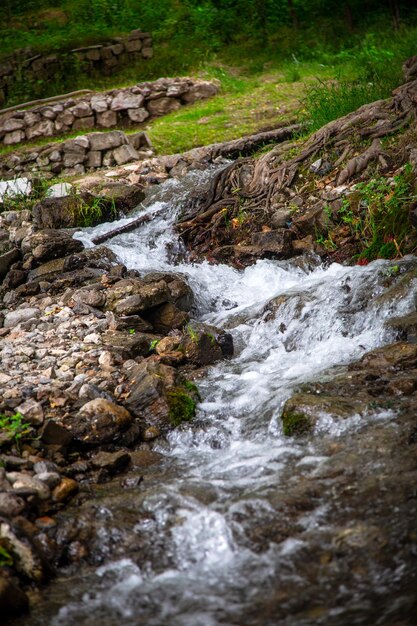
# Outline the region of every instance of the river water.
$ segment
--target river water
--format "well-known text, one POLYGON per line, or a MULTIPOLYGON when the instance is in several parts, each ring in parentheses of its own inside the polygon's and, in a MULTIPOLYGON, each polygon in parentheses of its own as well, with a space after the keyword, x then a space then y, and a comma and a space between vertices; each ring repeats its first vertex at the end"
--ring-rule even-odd
MULTIPOLYGON (((300 384, 328 375, 329 368, 347 364, 372 349, 393 339, 383 326, 386 316, 414 310, 412 297, 382 305, 376 298, 393 263, 380 261, 361 267, 263 260, 242 271, 207 263, 187 264, 171 227, 189 189, 211 175, 198 173, 181 183, 170 180, 148 198, 146 212, 167 212, 135 231, 113 239, 107 244, 128 267, 142 271, 175 271, 186 275, 196 297, 194 318, 229 330, 234 337, 235 357, 211 367, 198 383, 202 398, 194 425, 177 429, 159 449, 166 460, 148 474, 139 489, 130 491, 108 486, 80 512, 95 517, 102 562, 66 574, 51 584, 29 618, 18 623, 34 626, 139 626, 258 626, 328 624, 411 624, 411 565, 394 552, 402 531, 400 510, 396 526, 383 544, 368 494, 360 502, 358 511, 352 504, 352 491, 360 491, 361 480, 381 472, 381 439, 397 437, 395 411, 384 410, 368 418, 333 419, 323 415, 312 436, 300 439, 284 437, 279 417, 283 403, 300 384), (360 447, 363 440, 378 442, 364 450, 360 447), (388 558, 380 560, 385 549, 388 558)), ((77 234, 88 246, 92 237, 115 227, 114 222, 77 234)))

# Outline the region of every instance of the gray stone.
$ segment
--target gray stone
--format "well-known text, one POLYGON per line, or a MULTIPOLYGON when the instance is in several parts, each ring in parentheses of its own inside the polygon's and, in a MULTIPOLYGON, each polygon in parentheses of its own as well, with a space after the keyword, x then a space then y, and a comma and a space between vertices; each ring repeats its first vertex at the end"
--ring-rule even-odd
POLYGON ((17 179, 6 181, 0 181, 0 202, 4 201, 5 196, 13 197, 18 196, 27 196, 31 194, 32 188, 31 183, 28 178, 15 178, 17 179))
POLYGON ((179 101, 174 98, 163 97, 153 100, 147 102, 147 108, 149 112, 152 116, 161 116, 174 111, 178 110, 181 106, 179 101))
POLYGON ((126 452, 122 451, 113 452, 106 452, 102 451, 93 456, 92 461, 94 467, 107 470, 111 474, 117 473, 125 468, 130 462, 130 454, 126 452))
POLYGON ((50 136, 54 134, 55 127, 53 120, 46 119, 41 121, 26 129, 26 136, 29 140, 37 137, 50 136))
POLYGON ((48 486, 48 488, 52 490, 53 489, 61 482, 61 478, 59 474, 55 472, 42 472, 36 474, 36 478, 48 486))
POLYGON ((116 126, 117 124, 117 112, 113 111, 108 110, 110 111, 105 111, 101 113, 98 113, 96 117, 97 119, 97 125, 106 128, 104 127, 109 127, 116 126))
POLYGON ((43 424, 44 418, 44 412, 41 404, 33 399, 29 398, 22 404, 17 407, 16 411, 22 414, 26 421, 33 425, 38 426, 43 424))
MULTIPOLYGON (((14 491, 24 490, 28 489, 32 491, 42 500, 47 500, 50 496, 50 490, 48 486, 37 478, 27 475, 28 474, 19 473, 19 475, 16 479, 12 481, 14 491)), ((7 475, 9 478, 10 474, 7 475)))
POLYGON ((88 117, 92 115, 92 110, 89 104, 85 102, 79 102, 73 107, 72 107, 71 111, 76 118, 88 117))
POLYGON ((63 113, 58 115, 56 120, 57 124, 58 122, 66 126, 70 126, 73 124, 74 120, 74 116, 71 112, 70 110, 65 110, 63 113))
POLYGON ((90 151, 87 154, 86 168, 97 168, 101 167, 102 163, 102 153, 99 151, 90 151))
POLYGON ((118 147, 127 142, 124 133, 120 131, 111 131, 106 133, 104 132, 91 133, 89 136, 90 144, 90 148, 92 151, 103 150, 107 150, 118 147))
POLYGON ((113 155, 115 160, 118 165, 122 165, 129 162, 140 159, 136 150, 129 144, 123 145, 113 150, 113 155))
POLYGON ((133 421, 133 417, 126 409, 121 406, 102 398, 98 398, 88 402, 81 408, 77 417, 73 419, 70 427, 73 434, 77 439, 85 443, 96 444, 96 445, 113 441, 118 439, 121 433, 129 427, 133 421))
POLYGON ((40 117, 39 113, 34 112, 30 111, 25 111, 23 119, 26 126, 31 126, 40 121, 41 117, 40 117))
POLYGON ((36 308, 26 307, 28 308, 19 309, 10 312, 6 314, 4 321, 4 328, 10 328, 14 327, 23 322, 25 322, 31 319, 38 318, 40 315, 40 310, 36 308))
POLYGON ((143 105, 144 100, 143 96, 139 94, 134 94, 127 92, 121 92, 113 98, 110 108, 114 111, 124 110, 131 109, 139 108, 143 105))
POLYGON ((72 127, 73 130, 89 129, 93 129, 95 126, 95 120, 94 116, 90 116, 88 117, 84 117, 76 119, 73 124, 72 127))
POLYGON ((14 494, 9 492, 5 493, 0 493, 0 516, 9 517, 15 517, 19 515, 24 511, 25 507, 25 501, 21 498, 14 494))
POLYGON ((128 109, 127 113, 129 118, 132 122, 138 123, 142 123, 144 120, 148 118, 150 114, 149 113, 144 107, 140 107, 142 108, 132 109, 128 109))
POLYGON ((1 126, 1 130, 7 132, 11 132, 16 130, 20 130, 24 128, 24 122, 22 119, 8 118, 1 126))
POLYGON ((145 45, 142 49, 142 57, 146 59, 149 59, 153 57, 153 49, 150 47, 145 47, 145 45))
POLYGON ((197 100, 203 99, 214 96, 218 93, 218 87, 214 84, 208 81, 202 81, 192 86, 191 86, 187 93, 182 96, 182 100, 186 103, 191 103, 197 100))
POLYGON ((3 139, 3 143, 6 145, 12 145, 18 143, 19 143, 25 139, 25 133, 21 130, 17 130, 6 134, 3 139))
POLYGON ((19 250, 17 248, 13 248, 0 256, 0 280, 2 280, 7 274, 12 265, 16 262, 21 258, 19 250))
POLYGON ((58 198, 65 197, 71 195, 75 193, 75 187, 69 183, 57 183, 48 188, 46 192, 45 196, 49 198, 58 198))
POLYGON ((130 40, 125 43, 125 47, 128 52, 131 52, 140 51, 142 47, 142 42, 139 38, 134 40, 130 40))
POLYGON ((271 225, 274 229, 281 228, 285 227, 291 221, 292 215, 292 211, 288 209, 280 209, 273 214, 271 218, 271 225))
POLYGON ((91 108, 95 111, 95 112, 100 113, 107 111, 108 107, 106 99, 102 96, 97 95, 99 96, 92 96, 90 103, 91 108))
POLYGON ((74 167, 75 165, 83 163, 85 159, 85 152, 65 152, 64 154, 63 163, 65 167, 74 167))

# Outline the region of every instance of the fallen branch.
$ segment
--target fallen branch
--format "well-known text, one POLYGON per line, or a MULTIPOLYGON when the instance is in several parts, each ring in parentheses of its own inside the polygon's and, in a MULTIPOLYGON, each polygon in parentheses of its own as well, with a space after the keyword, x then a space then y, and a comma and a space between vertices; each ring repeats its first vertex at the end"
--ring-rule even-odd
POLYGON ((140 226, 150 221, 154 218, 162 214, 163 210, 151 214, 147 214, 143 215, 132 221, 111 231, 102 234, 97 236, 92 239, 92 244, 97 245, 103 243, 115 237, 120 234, 133 231, 140 226))

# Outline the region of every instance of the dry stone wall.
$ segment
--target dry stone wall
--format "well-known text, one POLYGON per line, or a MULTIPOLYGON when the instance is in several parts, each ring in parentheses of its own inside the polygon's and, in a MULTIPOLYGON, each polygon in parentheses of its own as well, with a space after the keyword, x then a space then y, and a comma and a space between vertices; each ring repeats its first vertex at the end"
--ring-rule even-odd
POLYGON ((31 49, 19 50, 12 56, 7 58, 0 62, 0 106, 7 102, 11 88, 16 81, 30 83, 47 82, 54 79, 57 73, 63 75, 70 70, 72 74, 77 71, 102 75, 110 75, 125 66, 140 59, 149 59, 153 56, 152 39, 151 34, 138 29, 132 31, 124 37, 117 37, 103 44, 73 49, 69 51, 45 55, 37 54, 31 49))
POLYGON ((0 144, 13 145, 38 138, 64 134, 83 129, 126 127, 139 124, 152 117, 157 117, 179 109, 182 105, 215 95, 219 87, 212 82, 195 80, 188 78, 164 78, 153 82, 144 82, 128 88, 84 95, 76 99, 70 98, 49 104, 45 104, 24 110, 10 111, 0 116, 0 144))
POLYGON ((39 175, 45 178, 61 175, 67 176, 84 174, 86 171, 108 166, 123 165, 127 163, 152 156, 151 144, 145 132, 140 132, 128 135, 118 129, 110 132, 97 132, 79 136, 63 142, 55 142, 41 148, 34 148, 23 151, 19 154, 11 154, 0 158, 0 177, 4 179, 13 179, 17 177, 39 175))

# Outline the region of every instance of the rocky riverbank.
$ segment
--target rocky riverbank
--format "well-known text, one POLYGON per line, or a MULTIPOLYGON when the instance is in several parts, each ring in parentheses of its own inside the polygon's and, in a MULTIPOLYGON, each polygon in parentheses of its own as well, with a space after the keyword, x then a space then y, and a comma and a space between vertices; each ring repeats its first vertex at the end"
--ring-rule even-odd
POLYGON ((27 608, 27 599, 20 587, 45 582, 59 562, 83 558, 85 548, 69 538, 62 540, 55 516, 73 498, 82 497, 89 484, 105 481, 137 462, 153 462, 152 445, 168 431, 194 416, 198 390, 192 380, 200 368, 233 354, 232 338, 225 333, 190 321, 194 295, 182 275, 159 273, 142 276, 135 270, 129 270, 105 247, 88 249, 64 230, 36 228, 30 212, 3 212, 0 218, 3 239, 10 238, 16 259, 3 280, 0 338, 2 369, 0 376, 1 437, 0 442, 0 543, 1 573, 0 603, 3 614, 13 614, 27 608))

